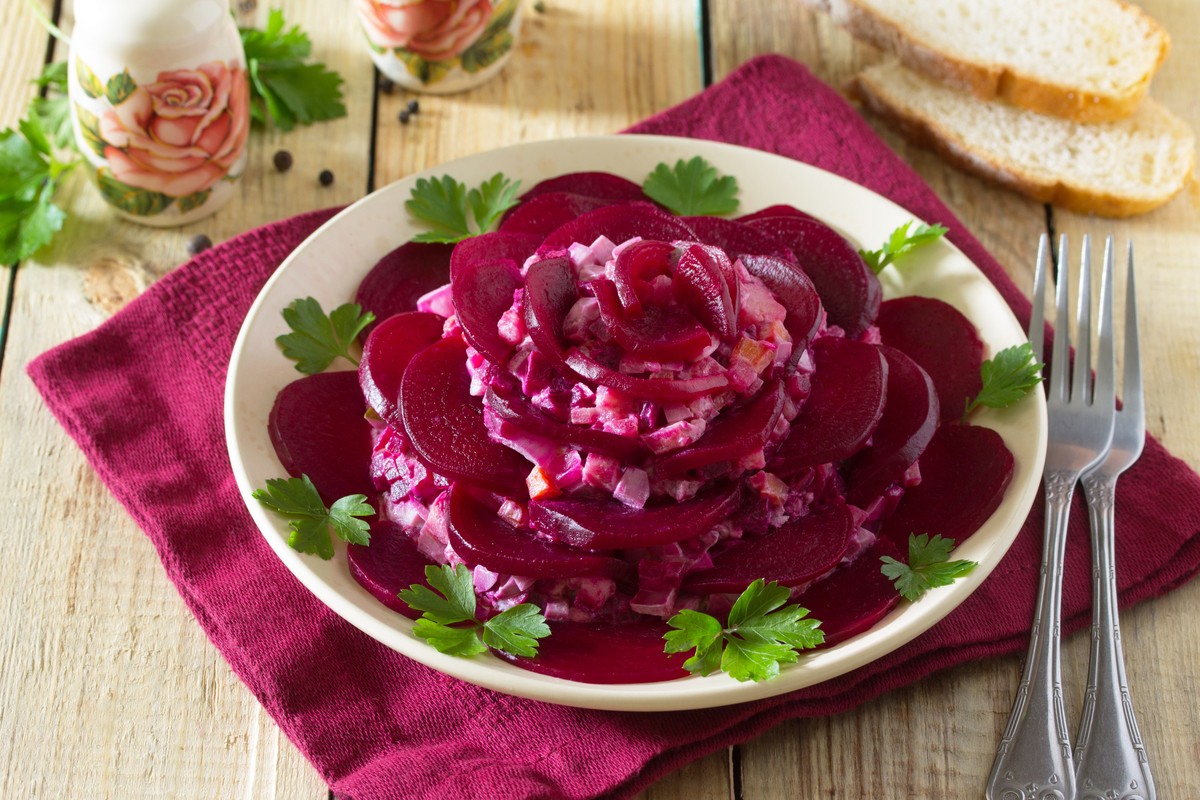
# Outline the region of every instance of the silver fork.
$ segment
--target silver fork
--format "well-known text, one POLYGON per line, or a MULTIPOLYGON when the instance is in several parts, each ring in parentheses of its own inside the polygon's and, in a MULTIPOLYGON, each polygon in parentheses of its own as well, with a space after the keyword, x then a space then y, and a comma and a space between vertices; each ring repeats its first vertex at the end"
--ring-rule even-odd
MULTIPOLYGON (((1092 537, 1093 583, 1093 621, 1091 633, 1091 653, 1084 707, 1078 732, 1075 754, 1077 762, 1076 778, 1080 800, 1154 800, 1156 795, 1145 748, 1140 736, 1126 680, 1118 619, 1114 549, 1114 493, 1117 477, 1137 460, 1143 450, 1145 427, 1132 250, 1132 242, 1128 247, 1124 335, 1123 405, 1116 413, 1112 443, 1107 459, 1083 474, 1082 483, 1088 500, 1092 537)), ((1106 260, 1112 260, 1112 237, 1106 246, 1106 260)))
MULTIPOLYGON (((1044 472, 1045 530, 1038 598, 1024 670, 1007 727, 998 748, 986 791, 987 800, 1075 800, 1075 773, 1063 699, 1060 656, 1060 622, 1063 561, 1071 497, 1081 474, 1106 457, 1112 437, 1115 404, 1111 260, 1101 284, 1101 316, 1098 335, 1099 351, 1094 386, 1091 375, 1091 265, 1089 236, 1084 238, 1077 316, 1076 353, 1073 377, 1068 382, 1069 322, 1066 236, 1060 238, 1058 279, 1056 283, 1057 332, 1055 337, 1048 400, 1048 445, 1044 472)), ((1035 355, 1043 354, 1044 301, 1049 241, 1043 234, 1039 246, 1029 338, 1035 355)))

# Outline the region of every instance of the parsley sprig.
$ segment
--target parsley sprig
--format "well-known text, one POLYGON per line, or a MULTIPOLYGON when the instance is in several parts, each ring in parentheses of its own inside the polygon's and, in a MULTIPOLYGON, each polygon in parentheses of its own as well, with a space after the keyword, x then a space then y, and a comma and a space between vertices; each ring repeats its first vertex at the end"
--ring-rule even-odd
POLYGON ((359 518, 374 515, 374 509, 366 502, 366 495, 349 495, 339 499, 327 508, 307 474, 297 478, 267 480, 265 489, 255 490, 251 495, 267 508, 288 518, 290 531, 288 542, 291 547, 301 553, 315 554, 328 561, 333 555, 331 532, 343 540, 353 544, 368 545, 370 540, 369 523, 359 518))
POLYGON ((966 403, 963 415, 964 422, 977 407, 1006 408, 1021 399, 1042 381, 1041 371, 1043 364, 1037 362, 1030 343, 1003 349, 992 359, 984 361, 981 367, 982 386, 980 392, 966 403))
POLYGON ((868 251, 860 249, 859 254, 873 271, 878 274, 887 266, 901 256, 910 252, 916 248, 941 238, 949 229, 939 224, 930 225, 920 224, 914 229, 910 231, 915 222, 911 220, 893 231, 880 249, 868 251))
POLYGON ((506 211, 517 203, 520 181, 513 181, 498 172, 479 186, 468 190, 466 186, 449 175, 428 179, 422 178, 417 181, 405 206, 413 216, 433 226, 433 230, 421 232, 413 240, 418 242, 453 243, 488 231, 506 211))
POLYGON ((470 657, 486 651, 490 647, 516 656, 533 657, 537 654, 538 640, 551 634, 539 607, 529 603, 519 604, 483 622, 476 620, 476 600, 471 572, 462 564, 455 567, 429 565, 424 569, 429 586, 414 584, 398 593, 400 599, 423 615, 415 623, 413 633, 440 652, 455 656, 470 657))
POLYGON ((295 300, 282 311, 282 315, 292 332, 275 338, 285 357, 296 361, 296 370, 306 374, 315 374, 323 371, 339 356, 357 366, 360 360, 352 353, 357 335, 376 318, 371 311, 363 311, 359 304, 347 303, 333 309, 327 316, 316 298, 308 297, 295 300))
POLYGON ((666 653, 695 652, 682 666, 690 672, 708 675, 719 669, 739 681, 764 681, 778 676, 780 665, 797 662, 798 651, 815 647, 825 640, 818 620, 807 618, 808 610, 796 604, 787 604, 791 590, 774 582, 766 583, 760 578, 751 583, 735 602, 724 625, 715 617, 692 610, 682 610, 667 622, 674 629, 664 634, 666 653))
POLYGON ((739 204, 737 197, 739 186, 734 176, 723 176, 702 157, 697 156, 688 161, 678 160, 672 168, 665 163, 659 163, 642 184, 643 192, 653 200, 682 216, 720 215, 735 212, 739 204))
POLYGON ((909 538, 909 555, 907 565, 889 556, 882 556, 882 573, 894 582, 901 596, 910 601, 916 602, 931 588, 949 585, 955 580, 968 574, 977 566, 977 562, 966 560, 949 561, 949 556, 954 547, 955 541, 935 534, 932 538, 927 534, 912 534, 909 538))
POLYGON ((50 242, 56 232, 60 230, 66 217, 65 212, 52 201, 63 175, 79 163, 78 159, 64 162, 58 159, 42 118, 32 111, 18 125, 18 130, 6 129, 0 133, 0 264, 11 265, 25 259, 50 242))
POLYGON ((281 130, 288 131, 298 124, 307 125, 314 122, 344 117, 346 113, 341 91, 342 77, 321 63, 305 63, 311 54, 312 46, 309 36, 296 25, 287 29, 282 10, 274 9, 269 12, 267 24, 263 29, 239 28, 251 84, 251 117, 256 124, 265 125, 268 120, 281 130))

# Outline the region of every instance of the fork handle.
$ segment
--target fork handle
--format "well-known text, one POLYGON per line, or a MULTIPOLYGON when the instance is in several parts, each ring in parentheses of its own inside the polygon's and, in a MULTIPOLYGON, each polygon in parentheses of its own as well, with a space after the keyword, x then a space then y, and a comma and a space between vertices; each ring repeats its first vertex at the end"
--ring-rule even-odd
POLYGON ((1060 654, 1060 621, 1063 562, 1071 497, 1079 476, 1079 472, 1047 470, 1044 476, 1046 508, 1044 545, 1037 603, 1024 670, 1008 723, 997 751, 986 793, 988 800, 1075 800, 1075 774, 1063 700, 1060 654))
POLYGON ((1093 613, 1090 660, 1084 706, 1077 739, 1077 779, 1080 800, 1154 800, 1156 795, 1146 752, 1136 721, 1126 679, 1119 628, 1114 549, 1114 492, 1116 476, 1098 473, 1084 477, 1083 484, 1088 501, 1092 538, 1093 613))

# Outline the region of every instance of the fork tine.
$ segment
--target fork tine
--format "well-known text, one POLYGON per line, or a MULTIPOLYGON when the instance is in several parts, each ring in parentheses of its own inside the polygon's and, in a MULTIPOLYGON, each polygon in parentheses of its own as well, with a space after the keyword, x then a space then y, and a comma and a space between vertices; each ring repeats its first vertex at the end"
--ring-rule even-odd
POLYGON ((1094 401, 1099 408, 1110 408, 1115 406, 1114 301, 1113 297, 1114 243, 1113 237, 1109 235, 1106 240, 1100 302, 1100 319, 1098 333, 1098 357, 1096 365, 1096 377, 1094 389, 1094 401))
POLYGON ((1122 393, 1124 406, 1122 412, 1140 417, 1143 413, 1143 396, 1138 324, 1134 271, 1133 245, 1131 240, 1128 244, 1126 291, 1124 354, 1124 372, 1122 393))
POLYGON ((1056 331, 1054 339, 1049 397, 1051 401, 1058 400, 1064 403, 1068 402, 1068 355, 1070 344, 1069 323, 1068 274, 1067 237, 1064 233, 1060 238, 1058 253, 1058 265, 1056 281, 1056 331))
POLYGON ((1090 235, 1084 235, 1083 240, 1078 295, 1077 301, 1078 305, 1076 318, 1075 357, 1070 397, 1072 401, 1078 401, 1086 404, 1092 402, 1092 383, 1090 379, 1092 334, 1091 315, 1091 246, 1090 235))
POLYGON ((1031 312, 1028 335, 1035 362, 1040 363, 1045 361, 1044 344, 1044 313, 1046 278, 1049 255, 1049 240, 1047 234, 1042 234, 1039 240, 1037 262, 1035 273, 1031 312))

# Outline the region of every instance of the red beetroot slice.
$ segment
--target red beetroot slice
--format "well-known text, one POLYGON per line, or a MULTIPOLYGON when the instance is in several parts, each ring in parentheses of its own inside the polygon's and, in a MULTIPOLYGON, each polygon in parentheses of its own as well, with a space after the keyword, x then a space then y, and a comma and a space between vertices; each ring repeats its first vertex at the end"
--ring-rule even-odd
POLYGON ((493 363, 504 363, 514 346, 500 335, 498 325, 500 318, 513 304, 515 291, 522 286, 522 276, 516 263, 510 259, 495 259, 451 262, 451 291, 457 321, 463 330, 463 335, 471 345, 493 363))
POLYGON ((777 237, 792 249, 800 265, 815 285, 831 324, 841 327, 851 337, 857 337, 875 320, 882 297, 882 289, 878 279, 851 244, 833 229, 816 220, 792 216, 760 217, 747 224, 777 237))
POLYGON ((371 429, 364 416, 366 408, 356 372, 328 372, 308 376, 288 384, 277 395, 268 420, 269 435, 277 455, 285 470, 295 478, 307 473, 327 506, 343 496, 358 494, 371 495, 375 490, 369 471, 372 450, 371 429))
POLYGON ((524 309, 526 330, 535 348, 556 364, 561 371, 569 375, 573 372, 565 359, 562 337, 563 323, 568 313, 578 298, 578 293, 574 271, 569 260, 562 257, 544 259, 531 264, 525 278, 524 309))
POLYGON ((538 250, 541 254, 563 250, 573 243, 592 244, 601 234, 617 245, 633 237, 663 241, 694 240, 695 236, 691 229, 677 217, 662 211, 651 205, 638 203, 615 206, 605 206, 584 214, 569 222, 549 234, 538 250))
POLYGON ((614 282, 600 277, 590 283, 598 302, 601 318, 617 342, 627 351, 649 360, 690 362, 698 359, 713 342, 708 332, 696 319, 681 308, 657 305, 648 308, 639 316, 627 318, 614 282))
POLYGON ((686 575, 683 585, 684 591, 700 594, 741 592, 755 580, 775 581, 785 586, 797 586, 835 569, 848 550, 855 532, 854 518, 846 506, 841 503, 813 514, 797 518, 763 535, 733 543, 725 550, 713 556, 715 566, 686 575))
POLYGON ((909 534, 941 535, 960 543, 978 530, 998 507, 1013 474, 1014 458, 1000 435, 985 427, 944 424, 939 429, 920 458, 921 483, 906 491, 897 508, 880 529, 882 534, 906 552, 909 534))
POLYGON ((447 504, 447 516, 449 543, 457 555, 469 565, 480 565, 495 572, 538 578, 566 578, 582 576, 615 576, 623 570, 623 562, 610 557, 535 538, 529 530, 515 528, 497 516, 495 510, 476 499, 459 482, 450 488, 447 504))
POLYGON ((966 405, 982 388, 980 370, 983 360, 983 345, 973 324, 958 310, 941 300, 913 296, 890 300, 881 304, 877 320, 882 342, 903 352, 915 361, 930 375, 938 394, 942 420, 960 418, 966 405))
POLYGON ((450 260, 449 274, 471 262, 508 259, 520 266, 535 252, 541 240, 539 236, 521 233, 495 231, 465 239, 454 245, 450 260))
POLYGON ((809 610, 809 618, 819 620, 825 637, 824 646, 831 646, 871 628, 899 603, 900 597, 893 583, 881 571, 881 556, 888 556, 907 562, 907 550, 902 554, 892 543, 880 538, 850 564, 834 572, 828 577, 811 585, 793 601, 809 610))
POLYGON ((598 452, 613 456, 625 461, 639 461, 646 455, 646 448, 640 439, 562 422, 557 420, 529 403, 517 393, 493 385, 485 393, 485 404, 497 417, 528 433, 585 450, 598 452))
POLYGON ((565 362, 570 371, 591 382, 609 387, 635 398, 652 400, 685 402, 722 391, 728 386, 728 377, 723 373, 680 379, 657 379, 636 377, 605 367, 579 349, 573 347, 565 353, 565 362))
POLYGON ((530 188, 522 197, 522 201, 528 201, 535 197, 549 193, 566 192, 612 202, 645 201, 647 199, 639 185, 625 178, 606 172, 591 171, 569 173, 544 180, 530 188))
POLYGON ((741 221, 709 216, 696 217, 684 217, 685 222, 694 230, 699 241, 721 249, 732 259, 742 258, 749 255, 766 255, 796 264, 796 257, 789 247, 777 238, 741 221))
POLYGON ((514 451, 490 439, 483 420, 481 399, 470 395, 470 377, 466 367, 466 343, 458 337, 450 337, 433 344, 416 355, 405 370, 399 396, 399 410, 410 442, 419 458, 437 473, 453 478, 466 479, 504 491, 523 491, 529 464, 514 451))
POLYGON ((810 278, 794 263, 768 255, 746 255, 741 257, 742 264, 750 274, 762 281, 788 312, 783 322, 793 341, 793 353, 798 357, 815 335, 820 324, 822 307, 820 296, 810 278))
POLYGON ((366 339, 358 372, 362 394, 368 406, 391 425, 400 424, 397 415, 397 402, 400 384, 404 370, 414 355, 441 338, 443 330, 443 318, 433 313, 412 311, 394 315, 380 323, 366 339))
POLYGON ((639 282, 646 281, 660 274, 667 274, 670 269, 669 260, 675 249, 674 244, 652 240, 644 240, 625 247, 616 258, 613 273, 613 280, 621 302, 629 316, 636 316, 642 313, 642 303, 637 291, 639 282))
POLYGON ((424 585, 426 581, 425 567, 432 564, 417 548, 413 540, 402 527, 391 521, 377 520, 371 522, 369 546, 349 544, 347 550, 349 569, 354 579, 374 597, 388 608, 412 619, 418 619, 421 615, 398 598, 398 593, 414 584, 424 585))
POLYGON ((593 500, 577 499, 534 500, 529 503, 530 526, 558 541, 578 547, 603 550, 649 546, 685 540, 705 532, 726 519, 739 508, 742 498, 740 484, 734 483, 708 489, 682 504, 671 501, 641 509, 631 508, 611 498, 593 500))
POLYGON ((736 278, 728 256, 720 249, 699 243, 684 244, 675 268, 673 285, 680 300, 713 334, 728 342, 737 335, 737 308, 731 287, 737 287, 736 278))
POLYGON ((733 461, 764 448, 782 412, 784 401, 783 384, 778 380, 773 380, 764 386, 754 399, 739 408, 720 414, 695 443, 660 457, 655 463, 655 475, 668 477, 679 475, 689 470, 726 461, 733 461))
POLYGON ((910 358, 894 348, 879 346, 888 364, 885 408, 869 448, 856 455, 848 464, 847 481, 847 501, 864 509, 891 484, 900 479, 905 471, 920 457, 935 433, 939 418, 939 406, 936 392, 927 373, 910 358))
POLYGON ((735 221, 746 223, 759 219, 771 217, 788 216, 820 221, 817 217, 800 210, 790 205, 784 204, 775 204, 742 216, 735 219, 735 221))
POLYGON ((814 342, 811 349, 815 367, 811 393, 802 406, 788 436, 776 451, 771 468, 786 475, 804 468, 846 459, 858 452, 876 430, 884 411, 887 385, 888 363, 878 348, 872 345, 839 338, 825 337, 814 342))
MULTIPOLYGON (((450 259, 454 246, 447 244, 408 242, 387 254, 376 264, 359 285, 356 294, 356 303, 375 314, 378 322, 396 314, 415 310, 417 301, 421 296, 438 288, 448 282, 450 259)), ((377 322, 367 328, 362 335, 365 339, 377 322)))
POLYGON ((543 237, 582 214, 611 203, 601 199, 563 192, 552 192, 539 195, 516 206, 506 214, 499 228, 500 232, 520 233, 537 235, 543 237))
POLYGON ((691 653, 664 654, 664 635, 669 629, 664 622, 640 621, 613 624, 599 623, 579 623, 555 621, 548 623, 552 635, 540 640, 537 656, 532 659, 494 651, 496 655, 530 671, 572 681, 597 684, 638 683, 662 682, 685 677, 689 674, 682 666, 691 653))

